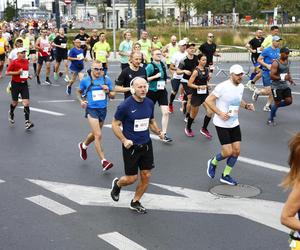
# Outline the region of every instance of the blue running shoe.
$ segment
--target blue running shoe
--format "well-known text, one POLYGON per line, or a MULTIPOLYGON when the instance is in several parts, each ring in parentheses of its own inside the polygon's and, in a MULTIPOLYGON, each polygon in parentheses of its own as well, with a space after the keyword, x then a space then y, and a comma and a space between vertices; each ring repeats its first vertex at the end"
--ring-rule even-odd
POLYGON ((212 159, 209 159, 207 163, 207 173, 208 177, 212 178, 212 180, 215 176, 216 167, 217 167, 216 165, 212 164, 212 159))
POLYGON ((220 183, 221 182, 225 184, 232 185, 230 186, 235 186, 239 183, 236 181, 229 175, 224 176, 223 173, 220 179, 220 183))

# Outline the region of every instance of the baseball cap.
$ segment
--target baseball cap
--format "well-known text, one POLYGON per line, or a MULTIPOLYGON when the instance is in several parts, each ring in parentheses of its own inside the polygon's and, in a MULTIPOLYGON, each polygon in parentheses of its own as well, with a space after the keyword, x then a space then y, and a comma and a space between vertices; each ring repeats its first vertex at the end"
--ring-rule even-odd
POLYGON ((85 30, 85 28, 83 27, 81 27, 80 30, 85 30))
POLYGON ((237 64, 233 65, 230 67, 230 74, 233 74, 238 75, 242 73, 245 73, 242 66, 237 64))
POLYGON ((278 41, 282 40, 280 37, 275 35, 275 36, 272 37, 272 41, 278 41))
POLYGON ((22 47, 17 49, 17 53, 21 53, 25 51, 26 53, 26 48, 22 47))
POLYGON ((289 53, 292 51, 287 47, 283 47, 280 49, 280 53, 289 53))
POLYGON ((178 43, 179 46, 183 46, 186 45, 186 40, 180 40, 178 43))
POLYGON ((194 48, 196 46, 195 43, 188 43, 187 45, 187 49, 188 48, 193 46, 194 48))

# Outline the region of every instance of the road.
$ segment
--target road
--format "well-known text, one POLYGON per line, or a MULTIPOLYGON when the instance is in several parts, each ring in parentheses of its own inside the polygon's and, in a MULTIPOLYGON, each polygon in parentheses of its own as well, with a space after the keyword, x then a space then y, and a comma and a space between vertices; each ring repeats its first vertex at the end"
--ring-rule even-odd
MULTIPOLYGON (((240 111, 240 120, 242 131, 242 140, 241 159, 237 163, 232 175, 242 184, 249 185, 259 188, 261 192, 258 196, 249 199, 227 198, 212 195, 208 190, 220 184, 218 178, 211 180, 206 175, 206 161, 221 149, 212 123, 209 128, 213 135, 211 142, 199 134, 204 114, 202 107, 193 127, 197 136, 188 139, 184 133, 184 117, 179 111, 179 102, 175 102, 175 112, 170 116, 169 134, 175 141, 171 144, 167 145, 154 138, 155 168, 148 191, 142 202, 149 211, 146 215, 137 214, 128 209, 134 185, 122 189, 119 203, 112 202, 109 196, 111 181, 117 176, 124 175, 120 142, 116 139, 109 125, 117 106, 122 100, 122 94, 110 103, 108 114, 103 131, 103 145, 107 159, 113 161, 114 166, 108 173, 102 173, 93 145, 88 148, 88 161, 80 161, 77 145, 89 131, 89 127, 73 91, 71 96, 65 95, 65 83, 61 79, 52 86, 37 86, 35 80, 31 81, 31 107, 36 109, 31 111, 31 118, 36 126, 30 131, 24 131, 23 109, 16 109, 14 126, 9 125, 7 119, 10 98, 5 91, 8 77, 0 81, 0 124, 1 134, 0 155, 2 159, 0 170, 0 249, 9 250, 29 249, 33 250, 74 249, 78 250, 111 249, 205 249, 241 249, 245 250, 266 249, 287 249, 287 230, 279 224, 280 210, 288 194, 278 186, 287 171, 288 149, 287 145, 289 138, 299 129, 300 85, 293 87, 294 99, 292 106, 278 110, 278 127, 270 127, 266 125, 267 115, 262 109, 266 99, 261 97, 257 103, 255 112, 240 111)), ((120 73, 119 64, 111 63, 109 74, 113 80, 120 73)), ((292 65, 292 71, 300 84, 299 68, 300 63, 295 61, 292 65)), ((227 78, 222 72, 211 81, 216 84, 227 78)), ((160 125, 160 111, 157 106, 155 116, 160 125)), ((244 98, 249 101, 251 96, 249 90, 245 90, 244 98)), ((227 71, 230 65, 225 63, 219 66, 227 71)), ((221 174, 223 162, 217 173, 217 177, 221 174)), ((248 64, 242 63, 247 70, 248 64)))

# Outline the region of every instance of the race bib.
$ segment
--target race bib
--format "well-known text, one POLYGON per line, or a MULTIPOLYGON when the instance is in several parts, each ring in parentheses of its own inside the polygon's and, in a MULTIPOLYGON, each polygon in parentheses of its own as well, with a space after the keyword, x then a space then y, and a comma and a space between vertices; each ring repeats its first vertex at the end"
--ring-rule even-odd
POLYGON ((101 101, 106 99, 106 95, 104 91, 102 90, 93 90, 92 93, 92 97, 93 101, 101 101))
POLYGON ((65 43, 63 43, 61 44, 62 48, 66 48, 67 44, 65 43))
POLYGON ((212 70, 216 69, 215 68, 215 66, 213 65, 209 65, 209 69, 212 70))
POLYGON ((82 45, 86 45, 86 41, 81 41, 81 45, 84 46, 82 45))
POLYGON ((0 47, 4 47, 4 42, 0 42, 0 47))
POLYGON ((27 79, 29 75, 29 71, 27 71, 23 70, 20 75, 20 78, 26 78, 27 79))
POLYGON ((262 52, 261 48, 257 48, 257 53, 262 53, 262 52))
POLYGON ((207 94, 207 86, 204 85, 202 86, 201 87, 197 89, 197 94, 207 94))
POLYGON ((281 81, 285 81, 285 76, 286 78, 287 73, 281 73, 280 75, 281 81))
POLYGON ((99 56, 106 56, 106 52, 104 51, 100 51, 98 52, 99 56))
POLYGON ((48 53, 49 49, 49 47, 44 47, 43 51, 47 53, 48 53))
POLYGON ((81 53, 77 55, 77 58, 81 60, 85 58, 84 57, 83 53, 81 53))
POLYGON ((230 105, 228 111, 228 115, 231 117, 237 117, 238 116, 239 106, 230 105))
POLYGON ((160 90, 164 90, 165 86, 165 82, 166 81, 161 80, 157 81, 157 89, 160 90))
POLYGON ((148 129, 149 125, 149 118, 144 118, 146 119, 138 119, 134 120, 134 131, 137 132, 146 131, 148 129))

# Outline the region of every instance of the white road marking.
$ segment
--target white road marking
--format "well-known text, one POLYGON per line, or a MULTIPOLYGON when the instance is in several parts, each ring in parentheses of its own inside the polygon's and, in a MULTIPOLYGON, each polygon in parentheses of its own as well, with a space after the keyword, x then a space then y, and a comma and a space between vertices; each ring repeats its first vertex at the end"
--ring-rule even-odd
POLYGON ((64 215, 76 212, 76 211, 64 205, 57 202, 42 195, 38 195, 36 196, 25 198, 26 199, 48 210, 58 215, 64 215))
POLYGON ((292 92, 293 95, 300 95, 300 92, 292 92))
MULTIPOLYGON (((36 108, 32 107, 29 108, 31 109, 29 110, 34 111, 47 114, 55 116, 65 116, 65 114, 56 112, 43 109, 36 108)), ((21 106, 17 108, 23 109, 25 107, 21 106)))
POLYGON ((0 183, 4 183, 5 181, 1 179, 0 178, 0 183))
MULTIPOLYGON (((222 214, 233 215, 237 215, 267 226, 283 232, 290 232, 287 228, 281 225, 280 220, 280 216, 284 203, 259 199, 251 199, 245 198, 241 199, 224 197, 218 197, 208 192, 200 191, 187 188, 151 183, 154 185, 177 194, 177 196, 146 193, 143 197, 142 203, 146 208, 155 210, 181 212, 204 213, 222 214)), ((54 182, 40 180, 26 179, 29 181, 61 196, 81 205, 90 206, 96 206, 115 207, 128 208, 130 202, 135 192, 123 190, 120 195, 121 199, 117 202, 112 201, 110 194, 110 189, 105 188, 54 182)))
POLYGON ((118 249, 123 250, 145 250, 147 249, 143 247, 131 240, 121 234, 117 232, 112 232, 110 233, 109 233, 98 235, 98 237, 109 243, 111 245, 112 245, 118 249))
POLYGON ((77 100, 45 100, 41 101, 38 101, 38 103, 63 103, 74 102, 77 100))

